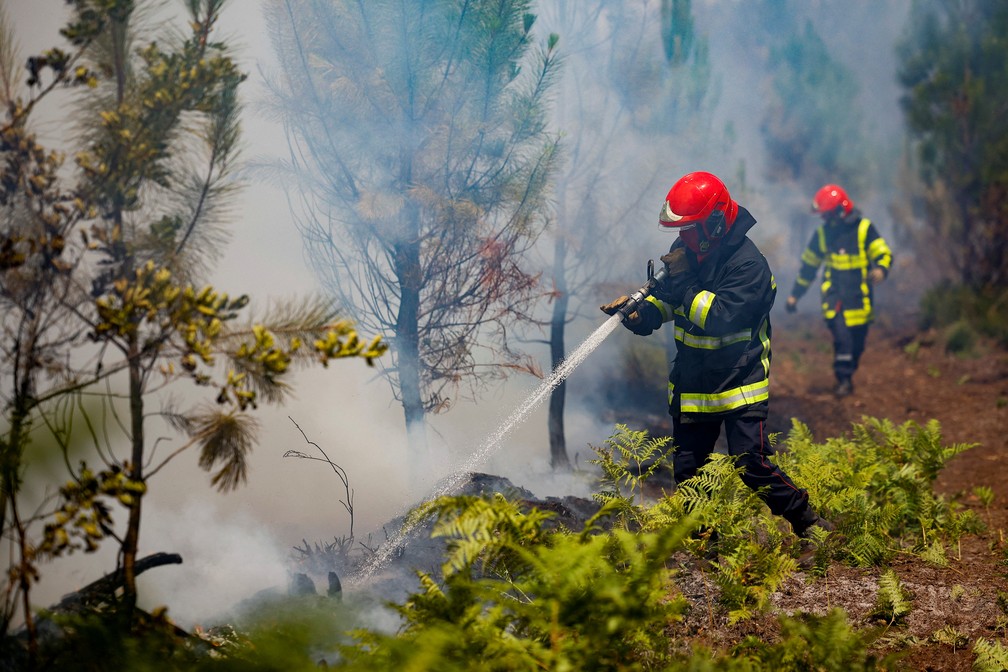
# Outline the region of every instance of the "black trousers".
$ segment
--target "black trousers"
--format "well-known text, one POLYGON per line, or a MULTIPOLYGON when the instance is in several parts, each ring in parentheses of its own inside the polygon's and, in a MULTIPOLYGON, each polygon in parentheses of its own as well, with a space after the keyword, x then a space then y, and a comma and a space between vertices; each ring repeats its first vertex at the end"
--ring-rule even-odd
POLYGON ((799 533, 816 517, 809 504, 807 491, 796 486, 787 475, 771 461, 772 448, 769 443, 765 420, 731 416, 703 422, 681 422, 680 418, 673 416, 673 440, 676 447, 673 456, 674 476, 677 484, 693 477, 710 456, 724 424, 729 453, 743 469, 742 480, 745 485, 757 492, 773 514, 783 516, 799 533))
POLYGON ((869 325, 848 326, 843 319, 842 314, 838 313, 834 318, 826 321, 833 338, 834 360, 833 368, 837 380, 850 379, 858 368, 859 361, 864 351, 869 325))

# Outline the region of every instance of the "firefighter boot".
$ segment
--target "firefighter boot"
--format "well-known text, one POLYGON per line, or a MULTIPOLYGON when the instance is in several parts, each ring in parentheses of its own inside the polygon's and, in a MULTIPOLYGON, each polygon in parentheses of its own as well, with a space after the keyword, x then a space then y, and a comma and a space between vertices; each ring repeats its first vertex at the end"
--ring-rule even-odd
POLYGON ((835 529, 835 525, 827 519, 821 517, 809 508, 803 517, 793 527, 795 533, 799 538, 799 553, 797 560, 800 569, 807 570, 814 566, 818 547, 815 541, 813 530, 817 528, 831 534, 835 529))
POLYGON ((853 391, 853 387, 851 379, 848 376, 843 378, 839 378, 836 383, 833 390, 834 394, 837 398, 842 398, 850 395, 853 391))

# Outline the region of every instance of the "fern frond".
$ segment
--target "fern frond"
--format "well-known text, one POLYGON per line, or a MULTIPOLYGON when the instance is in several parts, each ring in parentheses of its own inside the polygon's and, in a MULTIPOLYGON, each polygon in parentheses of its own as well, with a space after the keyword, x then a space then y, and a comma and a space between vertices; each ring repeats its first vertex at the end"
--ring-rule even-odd
POLYGON ((1008 669, 1008 648, 999 642, 982 638, 978 638, 973 647, 973 652, 975 656, 973 666, 974 672, 1001 672, 1008 669))
POLYGON ((902 584, 894 571, 890 569, 885 571, 879 578, 875 607, 874 607, 870 615, 884 620, 891 625, 901 621, 910 613, 912 605, 902 584))

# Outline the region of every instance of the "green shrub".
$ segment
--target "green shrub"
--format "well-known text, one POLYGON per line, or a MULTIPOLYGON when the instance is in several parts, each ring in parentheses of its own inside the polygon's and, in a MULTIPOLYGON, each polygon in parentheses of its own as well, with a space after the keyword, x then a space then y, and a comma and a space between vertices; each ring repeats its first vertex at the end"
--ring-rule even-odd
MULTIPOLYGON (((420 574, 421 588, 397 608, 405 624, 401 633, 394 637, 362 632, 359 644, 344 651, 348 666, 340 669, 397 670, 510 670, 663 669, 669 658, 667 628, 680 618, 687 605, 683 597, 674 598, 667 558, 680 547, 693 524, 686 520, 659 533, 632 533, 618 528, 608 533, 595 533, 590 525, 581 534, 553 533, 548 542, 528 545, 506 543, 509 553, 496 555, 515 559, 508 567, 497 564, 497 575, 478 577, 466 567, 445 575, 440 583, 428 574, 420 574)), ((461 527, 454 528, 470 542, 474 538, 461 527)))
MULTIPOLYGON (((925 329, 931 328, 940 329, 959 323, 964 324, 971 331, 992 339, 1002 346, 1008 346, 1008 288, 994 287, 977 290, 961 285, 956 285, 946 282, 934 286, 925 292, 920 303, 920 326, 925 329)), ((955 330, 948 333, 947 337, 961 338, 962 334, 955 330)))
POLYGON ((946 352, 959 355, 963 355, 972 353, 977 343, 978 337, 976 332, 971 324, 964 320, 959 320, 948 327, 944 336, 946 352))
MULTIPOLYGON (((667 459, 663 441, 618 425, 600 459, 601 510, 578 531, 548 527, 551 514, 502 497, 449 496, 430 501, 413 513, 411 520, 433 519, 432 535, 445 539, 447 551, 439 575, 418 571, 418 588, 400 604, 389 605, 399 617, 398 632, 347 629, 343 610, 266 609, 221 655, 188 661, 194 670, 308 670, 325 657, 331 669, 381 671, 637 670, 642 672, 897 669, 893 657, 878 660, 867 652, 872 631, 856 631, 842 611, 780 618, 780 634, 767 640, 750 637, 724 650, 709 650, 696 642, 669 639, 690 606, 676 582, 684 558, 704 556, 701 567, 712 572, 720 613, 733 623, 768 609, 771 595, 797 567, 789 551, 795 539, 740 478, 734 459, 717 453, 691 478, 649 506, 640 496, 647 478, 667 459)), ((840 530, 818 539, 823 549, 851 564, 878 567, 897 552, 914 552, 934 562, 947 562, 946 547, 979 523, 933 492, 933 483, 948 459, 971 446, 942 444, 938 423, 897 425, 867 417, 846 437, 815 444, 807 428, 796 420, 777 461, 808 490, 819 510, 840 523, 840 530)), ((874 616, 891 625, 910 612, 910 599, 892 570, 881 574, 874 616)), ((978 643, 977 654, 995 666, 1002 649, 978 643)))
POLYGON ((755 663, 750 669, 771 671, 798 670, 815 670, 821 672, 838 672, 899 669, 896 663, 897 656, 893 655, 880 660, 868 652, 868 643, 872 633, 854 631, 842 609, 833 609, 824 616, 806 615, 781 618, 781 636, 778 642, 767 642, 755 637, 748 637, 731 654, 736 658, 748 658, 755 663))
POLYGON ((982 529, 982 523, 975 514, 935 493, 933 483, 949 459, 974 446, 970 444, 943 445, 939 422, 932 420, 923 426, 911 421, 898 426, 889 421, 865 417, 853 427, 850 438, 831 438, 821 444, 816 443, 807 427, 795 419, 785 444, 787 450, 777 456, 779 465, 797 482, 808 489, 811 500, 823 515, 835 521, 846 542, 836 548, 838 558, 858 566, 881 566, 901 551, 926 552, 932 558, 940 557, 934 543, 957 544, 962 535, 982 529))

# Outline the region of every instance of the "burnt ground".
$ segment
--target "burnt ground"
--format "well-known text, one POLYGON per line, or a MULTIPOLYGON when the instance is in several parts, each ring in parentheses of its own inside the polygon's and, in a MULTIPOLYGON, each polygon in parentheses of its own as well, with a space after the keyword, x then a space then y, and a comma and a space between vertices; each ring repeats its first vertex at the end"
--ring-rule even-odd
MULTIPOLYGON (((888 419, 897 424, 912 420, 922 424, 933 418, 940 422, 944 442, 978 444, 950 461, 936 482, 936 490, 974 510, 988 526, 982 535, 964 537, 959 556, 943 569, 913 557, 900 557, 891 567, 912 597, 912 610, 905 624, 888 626, 870 620, 881 569, 863 570, 832 564, 824 578, 812 578, 800 572, 792 576, 774 599, 775 612, 825 613, 831 606, 844 609, 855 626, 876 629, 875 650, 881 653, 903 652, 900 670, 973 670, 973 645, 979 637, 1006 643, 1008 584, 1008 437, 1008 352, 981 343, 970 355, 960 356, 946 352, 940 334, 918 331, 912 315, 889 316, 873 326, 852 396, 838 400, 832 395, 831 348, 825 327, 816 316, 799 314, 775 316, 770 430, 788 432, 793 416, 809 426, 817 441, 849 434, 851 426, 866 416, 888 419), (986 508, 973 491, 978 486, 987 486, 995 492, 992 504, 986 508)), ((775 614, 731 627, 712 618, 694 625, 694 635, 712 645, 726 645, 747 634, 770 638, 777 629, 775 614)))

